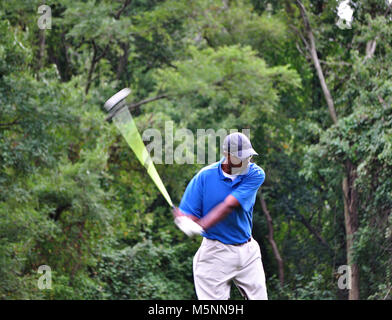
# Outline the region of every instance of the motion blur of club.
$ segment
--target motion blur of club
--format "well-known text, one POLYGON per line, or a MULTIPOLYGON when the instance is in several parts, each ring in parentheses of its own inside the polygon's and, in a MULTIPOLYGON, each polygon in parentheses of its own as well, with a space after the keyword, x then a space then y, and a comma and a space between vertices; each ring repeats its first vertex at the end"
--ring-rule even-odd
POLYGON ((146 169, 148 173, 169 205, 173 207, 172 201, 160 177, 139 133, 134 120, 128 108, 126 99, 132 91, 126 88, 113 95, 110 99, 108 99, 104 106, 106 110, 109 114, 106 119, 108 121, 113 121, 116 126, 121 133, 128 144, 133 151, 140 162, 146 169))

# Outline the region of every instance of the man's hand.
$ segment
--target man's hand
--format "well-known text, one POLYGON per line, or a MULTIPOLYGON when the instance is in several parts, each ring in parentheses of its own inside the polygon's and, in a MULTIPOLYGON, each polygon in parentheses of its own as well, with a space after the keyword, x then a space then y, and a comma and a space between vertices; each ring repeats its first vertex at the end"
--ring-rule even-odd
POLYGON ((178 207, 173 206, 173 211, 172 211, 174 218, 182 216, 184 216, 184 215, 180 210, 178 207))
MULTIPOLYGON (((203 231, 204 231, 202 227, 192 219, 182 213, 181 212, 178 208, 174 207, 173 209, 174 221, 180 230, 184 232, 187 236, 191 237, 195 235, 201 235, 203 231)), ((194 219, 197 220, 197 218, 194 219)))

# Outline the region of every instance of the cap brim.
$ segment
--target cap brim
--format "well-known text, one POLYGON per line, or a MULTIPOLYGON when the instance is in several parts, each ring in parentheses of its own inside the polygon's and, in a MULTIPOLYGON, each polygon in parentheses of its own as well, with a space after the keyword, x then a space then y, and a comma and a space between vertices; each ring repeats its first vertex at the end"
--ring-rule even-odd
POLYGON ((242 160, 246 159, 251 156, 255 155, 259 155, 258 154, 252 147, 251 149, 243 150, 242 149, 241 156, 237 156, 238 158, 242 160))

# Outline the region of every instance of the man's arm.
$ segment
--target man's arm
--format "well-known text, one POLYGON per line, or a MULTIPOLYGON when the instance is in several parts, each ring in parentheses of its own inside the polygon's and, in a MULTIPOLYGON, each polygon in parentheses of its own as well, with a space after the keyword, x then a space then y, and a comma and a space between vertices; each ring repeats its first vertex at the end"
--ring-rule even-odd
POLYGON ((206 216, 202 218, 198 221, 196 222, 205 230, 206 230, 216 224, 222 220, 228 215, 237 207, 241 204, 238 201, 234 196, 230 195, 225 198, 225 200, 213 208, 206 216))
MULTIPOLYGON (((200 219, 192 215, 185 215, 189 218, 200 225, 204 230, 206 230, 222 220, 236 208, 240 204, 234 196, 230 195, 225 198, 225 200, 216 206, 204 217, 200 219)), ((178 217, 184 215, 177 207, 173 211, 174 217, 178 217)))
POLYGON ((184 214, 178 207, 174 207, 173 210, 173 214, 174 218, 182 216, 185 216, 196 222, 200 220, 200 219, 195 216, 191 214, 184 214))

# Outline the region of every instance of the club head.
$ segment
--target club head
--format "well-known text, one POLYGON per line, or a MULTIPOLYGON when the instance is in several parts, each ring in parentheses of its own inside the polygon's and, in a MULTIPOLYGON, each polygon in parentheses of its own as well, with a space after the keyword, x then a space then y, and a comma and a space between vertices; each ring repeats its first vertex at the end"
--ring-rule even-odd
POLYGON ((105 102, 104 107, 109 114, 106 118, 107 121, 111 121, 111 120, 117 112, 125 106, 125 100, 127 96, 132 92, 129 88, 125 88, 118 92, 110 98, 105 102))

